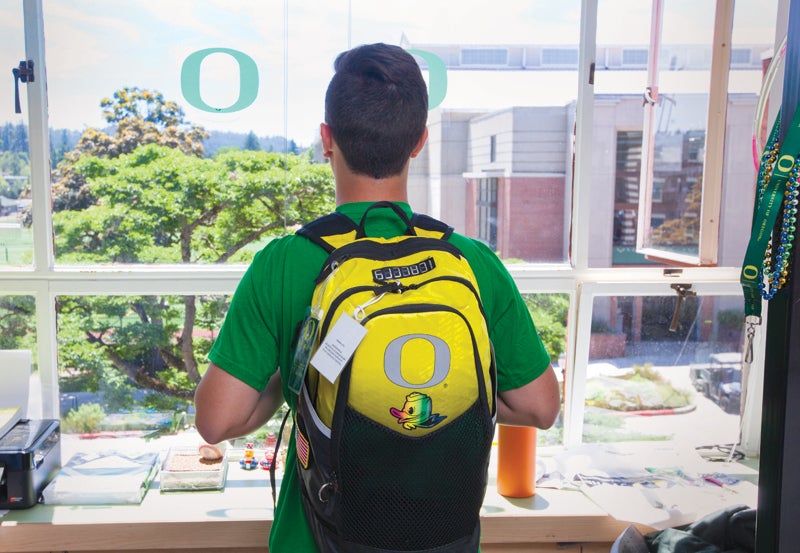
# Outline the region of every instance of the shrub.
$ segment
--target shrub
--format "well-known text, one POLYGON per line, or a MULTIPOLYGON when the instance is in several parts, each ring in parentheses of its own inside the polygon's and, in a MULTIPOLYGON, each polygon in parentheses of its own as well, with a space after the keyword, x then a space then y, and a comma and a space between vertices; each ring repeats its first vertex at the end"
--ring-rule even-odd
POLYGON ((98 431, 100 427, 100 423, 106 418, 106 414, 102 406, 96 403, 86 403, 81 405, 76 409, 70 410, 62 423, 62 430, 66 433, 90 433, 98 431))

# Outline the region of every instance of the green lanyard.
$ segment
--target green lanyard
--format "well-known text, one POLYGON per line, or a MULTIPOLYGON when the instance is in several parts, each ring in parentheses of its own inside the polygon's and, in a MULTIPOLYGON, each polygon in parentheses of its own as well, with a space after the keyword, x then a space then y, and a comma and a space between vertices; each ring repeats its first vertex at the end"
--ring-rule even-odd
POLYGON ((758 185, 762 187, 757 192, 759 196, 754 206, 750 240, 746 252, 740 277, 745 299, 745 316, 755 317, 760 321, 762 304, 763 270, 764 255, 769 241, 772 236, 777 216, 781 208, 786 190, 786 183, 795 164, 795 158, 800 152, 800 108, 795 113, 779 153, 774 159, 769 159, 780 132, 780 113, 776 119, 769 137, 758 175, 758 185), (772 174, 768 176, 768 181, 761 186, 770 161, 772 165, 772 174))
MULTIPOLYGON (((764 152, 758 174, 757 187, 757 197, 754 207, 751 233, 740 276, 745 302, 745 317, 747 337, 745 360, 749 362, 752 358, 752 338, 755 331, 754 327, 761 323, 762 300, 762 292, 765 286, 763 270, 766 249, 774 231, 777 216, 781 209, 786 191, 786 183, 795 165, 795 159, 800 153, 800 109, 797 109, 778 153, 777 150, 780 131, 780 112, 773 126, 764 152)), ((768 294, 764 294, 763 299, 770 299, 775 290, 768 294)), ((773 274, 773 285, 777 284, 778 277, 773 274)))

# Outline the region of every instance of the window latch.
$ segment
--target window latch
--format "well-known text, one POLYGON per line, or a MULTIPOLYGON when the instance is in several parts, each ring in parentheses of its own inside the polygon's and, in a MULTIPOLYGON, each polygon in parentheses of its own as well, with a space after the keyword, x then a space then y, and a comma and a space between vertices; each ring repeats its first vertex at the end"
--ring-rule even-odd
POLYGON ((34 63, 31 59, 27 61, 20 61, 19 66, 12 69, 14 77, 15 95, 15 113, 22 113, 20 104, 19 93, 19 82, 26 83, 35 82, 34 69, 34 63))
POLYGON ((657 102, 658 97, 657 90, 653 87, 647 86, 643 94, 643 106, 649 105, 654 106, 657 102))
POLYGON ((696 296, 696 292, 690 290, 692 286, 691 284, 681 284, 672 284, 671 288, 675 290, 678 296, 675 310, 669 329, 670 332, 674 332, 677 330, 678 326, 680 311, 683 301, 686 296, 696 296))

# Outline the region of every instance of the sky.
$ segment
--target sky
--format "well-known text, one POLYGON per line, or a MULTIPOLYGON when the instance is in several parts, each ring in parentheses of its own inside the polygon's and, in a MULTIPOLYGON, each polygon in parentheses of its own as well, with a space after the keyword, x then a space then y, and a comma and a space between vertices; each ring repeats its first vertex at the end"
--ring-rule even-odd
MULTIPOLYGON (((124 85, 157 90, 183 106, 188 120, 212 130, 253 131, 260 136, 288 135, 301 145, 308 145, 317 137, 325 88, 332 74, 332 63, 337 53, 357 44, 381 41, 398 44, 404 35, 412 43, 491 45, 534 43, 552 45, 577 45, 579 38, 580 0, 507 0, 460 0, 405 0, 401 3, 367 0, 42 0, 47 58, 49 121, 51 128, 81 129, 104 126, 98 102, 124 85), (219 52, 206 56, 194 75, 202 101, 213 108, 230 108, 244 92, 255 93, 255 98, 246 108, 229 112, 208 112, 190 105, 181 76, 189 54, 211 48, 237 52, 255 68, 240 91, 239 64, 234 56, 219 52)), ((463 74, 452 76, 444 106, 467 109, 511 102, 533 105, 574 97, 577 86, 575 76, 550 76, 550 81, 517 85, 498 78, 496 87, 463 74)), ((650 3, 645 0, 598 0, 597 42, 601 44, 647 45, 650 30, 650 3)), ((710 0, 668 0, 669 11, 664 20, 665 41, 688 43, 707 40, 714 2, 710 0)), ((734 42, 771 44, 776 0, 737 0, 734 42)), ((16 67, 24 55, 21 0, 0 0, 0 60, 7 68, 16 67)), ((13 112, 13 83, 0 87, 0 122, 23 120, 13 112)))

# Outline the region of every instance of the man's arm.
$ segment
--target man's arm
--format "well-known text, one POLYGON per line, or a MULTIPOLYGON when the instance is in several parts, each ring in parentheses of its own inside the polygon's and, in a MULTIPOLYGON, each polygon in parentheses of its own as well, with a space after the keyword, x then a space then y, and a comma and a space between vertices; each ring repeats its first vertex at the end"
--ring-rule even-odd
POLYGON ((498 422, 503 424, 521 426, 533 426, 543 429, 549 428, 555 421, 560 410, 560 399, 559 386, 552 366, 548 366, 547 370, 531 382, 521 387, 498 393, 497 409, 498 422))
POLYGON ((212 363, 195 390, 194 400, 196 412, 195 425, 200 435, 209 443, 217 443, 224 440, 244 436, 259 428, 271 418, 283 402, 280 373, 276 371, 269 381, 263 393, 256 390, 212 363))

